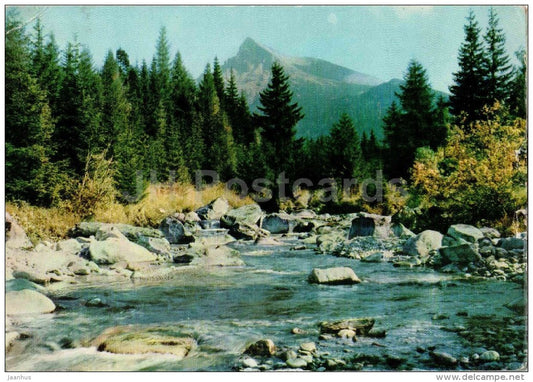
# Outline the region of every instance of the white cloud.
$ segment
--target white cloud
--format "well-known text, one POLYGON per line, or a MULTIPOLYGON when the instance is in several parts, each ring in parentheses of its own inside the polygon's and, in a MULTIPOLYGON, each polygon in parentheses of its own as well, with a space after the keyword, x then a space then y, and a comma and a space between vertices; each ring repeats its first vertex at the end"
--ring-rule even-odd
POLYGON ((330 13, 328 16, 327 21, 332 24, 335 25, 336 25, 338 20, 337 21, 337 17, 335 13, 330 13))

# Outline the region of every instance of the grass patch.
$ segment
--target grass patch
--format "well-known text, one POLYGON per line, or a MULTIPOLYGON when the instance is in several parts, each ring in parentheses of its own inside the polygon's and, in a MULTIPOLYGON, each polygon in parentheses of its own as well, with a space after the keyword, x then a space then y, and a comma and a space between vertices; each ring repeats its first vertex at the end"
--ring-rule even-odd
POLYGON ((227 189, 223 183, 207 187, 201 191, 196 190, 194 186, 189 184, 176 184, 172 185, 150 185, 146 197, 136 204, 124 205, 117 202, 100 203, 88 212, 74 208, 68 200, 59 207, 45 208, 32 206, 24 202, 15 203, 11 202, 6 203, 6 209, 24 229, 30 239, 34 243, 45 240, 59 240, 67 237, 68 230, 78 223, 85 220, 98 221, 108 223, 121 223, 147 227, 157 227, 163 218, 177 212, 184 212, 193 211, 219 197, 225 197, 231 206, 235 208, 254 202, 250 197, 242 198, 237 194, 227 189))

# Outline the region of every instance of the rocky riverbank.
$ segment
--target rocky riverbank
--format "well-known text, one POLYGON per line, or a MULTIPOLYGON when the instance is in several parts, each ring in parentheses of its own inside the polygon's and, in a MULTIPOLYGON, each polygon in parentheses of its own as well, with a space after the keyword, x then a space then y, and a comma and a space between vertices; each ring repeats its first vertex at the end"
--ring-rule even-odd
MULTIPOLYGON (((319 215, 309 210, 288 214, 284 213, 266 214, 256 204, 232 209, 224 199, 220 198, 194 212, 173 215, 164 219, 157 229, 83 221, 71 230, 69 239, 54 243, 43 242, 33 246, 13 219, 7 215, 6 258, 6 309, 7 319, 6 350, 14 349, 31 334, 20 332, 17 322, 22 318, 37 314, 45 314, 64 308, 54 297, 61 291, 81 288, 95 283, 110 284, 117 282, 160 282, 181 277, 191 272, 207 272, 214 267, 242 267, 246 265, 239 250, 243 246, 256 246, 258 254, 265 247, 290 247, 293 251, 314 250, 317 256, 330 255, 354 259, 354 268, 359 263, 390 263, 395 267, 419 269, 430 268, 465 279, 491 279, 523 283, 527 258, 525 236, 502 238, 495 229, 474 227, 461 224, 452 225, 445 233, 426 231, 416 234, 400 224, 393 224, 390 217, 361 213, 341 216, 319 215)), ((285 368, 315 370, 358 370, 369 366, 384 369, 409 369, 414 366, 400 357, 390 354, 379 357, 362 354, 339 358, 320 350, 321 344, 338 339, 355 342, 361 337, 373 347, 381 347, 379 340, 388 334, 382 327, 373 328, 375 319, 358 317, 331 323, 318 323, 317 344, 305 342, 294 347, 284 345, 279 348, 270 340, 242 349, 243 356, 235 363, 235 370, 276 370, 285 368)), ((80 345, 67 341, 65 347, 94 346, 98 351, 122 354, 138 354, 153 353, 169 354, 182 359, 194 354, 198 342, 193 333, 182 333, 170 327, 139 326, 110 327, 80 345)), ((490 349, 479 346, 479 352, 460 357, 430 348, 417 349, 429 369, 491 369, 502 369, 521 362, 525 353, 519 341, 501 333, 490 349)), ((351 266, 326 268, 313 268, 307 282, 326 285, 355 284, 367 281, 355 274, 351 266)), ((469 341, 479 341, 487 333, 458 327, 442 326, 469 341)), ((525 302, 509 301, 509 310, 516 313, 514 325, 524 324, 525 302)), ((106 302, 98 298, 84 302, 87 307, 107 307, 106 302)), ((294 328, 293 333, 297 337, 300 329, 294 328)))

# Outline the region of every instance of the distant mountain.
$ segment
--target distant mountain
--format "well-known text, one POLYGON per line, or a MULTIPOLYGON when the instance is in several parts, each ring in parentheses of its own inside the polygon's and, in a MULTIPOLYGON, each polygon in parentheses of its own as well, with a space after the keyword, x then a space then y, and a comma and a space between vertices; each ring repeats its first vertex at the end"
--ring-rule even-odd
POLYGON ((314 138, 328 133, 333 123, 337 121, 343 112, 349 113, 360 133, 374 131, 379 139, 383 136, 382 119, 398 91, 402 81, 397 79, 384 82, 376 78, 317 58, 285 56, 248 38, 240 46, 237 55, 227 60, 222 67, 225 76, 229 79, 230 71, 234 71, 238 88, 244 92, 252 109, 256 110, 259 103, 259 93, 266 88, 270 79, 272 63, 277 61, 282 65, 289 76, 294 98, 303 109, 305 116, 297 126, 298 136, 314 138))

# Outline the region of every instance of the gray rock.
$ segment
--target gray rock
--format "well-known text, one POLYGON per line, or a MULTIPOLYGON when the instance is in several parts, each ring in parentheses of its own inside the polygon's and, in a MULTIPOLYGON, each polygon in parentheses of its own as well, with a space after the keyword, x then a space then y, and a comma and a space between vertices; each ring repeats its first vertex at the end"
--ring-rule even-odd
POLYGON ((291 217, 286 214, 275 213, 264 216, 261 222, 261 228, 266 230, 273 234, 280 234, 287 233, 291 231, 291 217))
POLYGON ((27 236, 24 230, 7 211, 5 214, 5 242, 6 248, 11 249, 25 249, 33 247, 32 243, 27 236))
POLYGON ((230 210, 230 206, 227 200, 223 197, 219 197, 211 202, 207 205, 200 208, 196 211, 196 213, 200 219, 205 220, 214 220, 219 219, 230 210))
POLYGON ((257 368, 259 365, 255 359, 249 357, 242 359, 242 363, 243 367, 248 368, 257 368))
POLYGON ((96 241, 90 244, 88 249, 89 259, 98 264, 114 264, 121 261, 130 262, 138 262, 153 261, 158 258, 152 253, 145 248, 137 244, 131 242, 125 239, 113 238, 109 238, 103 241, 96 241))
POLYGON ((160 238, 164 236, 161 231, 156 229, 140 227, 124 224, 115 224, 96 222, 81 222, 69 231, 69 235, 72 237, 84 237, 88 238, 91 236, 96 236, 96 233, 100 230, 105 230, 111 226, 117 229, 131 241, 135 242, 139 236, 153 237, 160 238))
POLYGON ((229 228, 229 232, 233 237, 237 239, 252 240, 256 240, 259 238, 267 237, 270 233, 267 231, 260 228, 256 225, 245 223, 236 223, 231 227, 229 228))
POLYGON ((337 267, 333 268, 329 268, 325 269, 314 268, 309 276, 308 280, 312 283, 325 284, 353 284, 360 283, 361 281, 354 272, 351 268, 345 267, 337 267))
POLYGON ((5 283, 5 292, 18 291, 20 291, 26 289, 38 291, 44 291, 44 288, 26 279, 10 279, 12 280, 7 280, 5 283))
POLYGON ((486 351, 480 355, 480 360, 488 362, 499 361, 500 357, 499 353, 495 351, 486 351))
POLYGON ((194 241, 194 237, 188 232, 186 230, 182 222, 176 218, 170 217, 166 217, 160 224, 159 228, 163 234, 170 244, 185 244, 194 241))
POLYGON ((257 225, 262 215, 261 208, 256 204, 250 204, 230 211, 221 217, 221 228, 230 228, 238 223, 252 225, 257 225))
POLYGON ((276 351, 276 347, 273 341, 269 339, 262 339, 248 346, 244 352, 246 354, 254 356, 266 356, 268 357, 274 355, 276 351))
POLYGON ((390 226, 392 231, 395 236, 401 239, 408 239, 408 238, 416 236, 413 232, 400 223, 394 223, 390 226))
POLYGON ((320 323, 320 329, 321 333, 332 334, 337 334, 340 330, 347 329, 354 330, 358 336, 359 335, 366 336, 372 328, 375 322, 375 320, 371 318, 354 318, 345 320, 330 322, 325 321, 320 323))
POLYGON ((51 279, 51 276, 42 272, 37 271, 28 267, 22 270, 14 270, 11 275, 17 279, 24 279, 29 281, 35 283, 42 285, 46 285, 50 283, 51 279))
POLYGON ((439 252, 444 259, 453 264, 468 264, 468 263, 481 261, 481 256, 477 253, 475 249, 472 245, 468 244, 462 244, 457 246, 449 247, 443 247, 439 249, 439 252))
POLYGON ((49 313, 54 311, 56 307, 52 300, 37 291, 29 289, 23 289, 25 290, 7 292, 5 295, 5 306, 7 315, 23 315, 28 314, 49 313))
POLYGON ((361 261, 364 262, 373 263, 377 263, 385 261, 385 256, 383 252, 373 252, 375 253, 370 253, 370 254, 366 256, 361 258, 361 261))
POLYGON ((348 239, 360 236, 371 236, 379 238, 388 238, 393 235, 391 227, 391 217, 361 212, 356 215, 352 222, 349 233, 348 239))
POLYGON ((20 333, 14 331, 10 331, 5 333, 5 350, 7 351, 9 350, 16 340, 20 338, 20 333))
POLYGON ((288 359, 286 362, 287 366, 291 367, 289 368, 298 369, 304 368, 307 366, 307 362, 304 359, 300 358, 297 358, 293 359, 288 359))
POLYGON ((430 352, 430 355, 438 364, 446 366, 455 366, 457 363, 457 359, 448 353, 444 352, 430 352))
POLYGON ((426 230, 415 236, 407 240, 403 247, 403 252, 411 256, 423 258, 429 257, 431 251, 437 250, 442 247, 443 235, 439 232, 430 230, 426 230))
POLYGON ((151 251, 150 252, 165 256, 169 256, 171 249, 169 241, 165 238, 157 238, 141 236, 136 243, 151 251))
POLYGON ((356 332, 354 330, 348 329, 343 329, 338 332, 337 331, 337 336, 341 338, 347 338, 351 339, 355 337, 356 336, 356 332))
POLYGON ((184 254, 174 257, 174 262, 179 263, 187 263, 191 265, 206 266, 208 267, 213 266, 243 266, 245 264, 241 258, 239 251, 228 247, 224 245, 220 246, 207 246, 192 244, 189 249, 186 250, 184 254))
POLYGON ((483 233, 484 237, 491 239, 500 238, 501 236, 500 232, 494 228, 487 227, 483 227, 479 229, 482 233, 483 233))
POLYGON ((315 353, 317 350, 316 344, 313 342, 305 342, 300 345, 299 350, 310 353, 315 353))
POLYGON ((483 232, 477 228, 473 226, 464 224, 457 224, 449 227, 447 234, 448 235, 456 239, 461 239, 466 241, 470 243, 477 243, 480 239, 484 238, 483 232))
POLYGON ((526 247, 526 241, 520 238, 511 237, 509 238, 504 238, 499 240, 498 246, 508 251, 514 250, 515 249, 519 249, 524 250, 526 247))
POLYGON ((74 239, 66 239, 68 240, 63 240, 58 242, 56 245, 56 250, 70 253, 75 254, 79 253, 82 249, 82 245, 78 240, 74 239))

